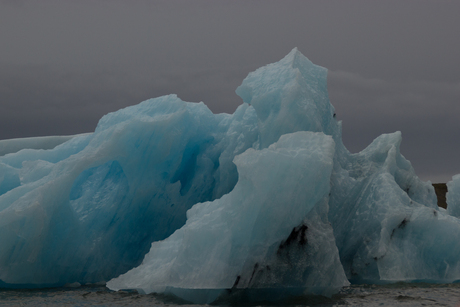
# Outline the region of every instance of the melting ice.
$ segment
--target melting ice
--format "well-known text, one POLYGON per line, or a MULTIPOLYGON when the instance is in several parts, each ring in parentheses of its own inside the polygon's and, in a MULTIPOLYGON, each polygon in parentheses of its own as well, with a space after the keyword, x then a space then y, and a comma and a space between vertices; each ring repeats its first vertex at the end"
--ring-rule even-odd
POLYGON ((309 293, 329 295, 351 282, 381 283, 403 281, 451 282, 460 279, 460 208, 460 176, 449 184, 448 211, 436 206, 436 196, 430 182, 422 182, 416 175, 410 163, 400 153, 401 133, 381 135, 360 153, 350 154, 341 141, 341 123, 337 121, 327 93, 327 70, 312 63, 295 48, 282 60, 251 72, 236 91, 245 102, 232 114, 214 114, 202 103, 183 102, 175 95, 163 96, 105 115, 99 122, 95 132, 67 139, 53 138, 0 141, 0 287, 32 287, 57 286, 72 282, 87 283, 106 281, 110 289, 136 289, 143 293, 168 292, 194 302, 211 302, 220 297, 244 291, 269 298, 290 294, 309 293))

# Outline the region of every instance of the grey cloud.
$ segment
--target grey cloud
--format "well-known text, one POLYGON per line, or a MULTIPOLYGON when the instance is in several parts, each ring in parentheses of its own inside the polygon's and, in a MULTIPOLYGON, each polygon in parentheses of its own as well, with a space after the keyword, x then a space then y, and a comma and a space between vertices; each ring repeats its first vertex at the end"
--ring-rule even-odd
POLYGON ((343 120, 343 137, 345 145, 353 152, 360 151, 376 137, 381 134, 399 131, 403 133, 402 153, 411 161, 417 173, 426 180, 439 181, 449 180, 452 175, 460 172, 460 161, 454 157, 460 152, 459 136, 460 126, 460 83, 444 82, 410 81, 402 82, 390 81, 379 79, 368 79, 353 73, 329 71, 328 82, 330 99, 336 109, 338 118, 343 120))
POLYGON ((226 112, 231 114, 243 101, 233 92, 243 79, 240 71, 230 70, 226 71, 214 70, 190 71, 151 71, 147 74, 134 76, 107 71, 93 71, 89 73, 70 71, 58 71, 42 66, 34 65, 30 66, 2 65, 0 71, 0 102, 2 109, 0 116, 0 139, 58 134, 63 135, 87 132, 93 131, 99 118, 105 114, 150 98, 171 94, 176 94, 183 100, 193 102, 204 101, 214 113, 226 112))
POLYGON ((398 0, 377 1, 357 0, 346 1, 272 0, 231 0, 227 1, 199 0, 124 1, 62 0, 0 0, 0 138, 40 135, 60 135, 92 131, 100 117, 104 114, 149 98, 172 93, 187 101, 203 101, 215 112, 233 112, 242 100, 233 92, 248 73, 259 67, 279 60, 295 46, 315 63, 330 69, 329 86, 331 100, 343 122, 345 144, 353 151, 363 149, 379 134, 402 130, 403 136, 402 151, 413 163, 416 170, 424 178, 445 178, 452 172, 460 172, 457 162, 459 148, 453 140, 457 137, 458 99, 460 41, 458 37, 460 1, 398 0))

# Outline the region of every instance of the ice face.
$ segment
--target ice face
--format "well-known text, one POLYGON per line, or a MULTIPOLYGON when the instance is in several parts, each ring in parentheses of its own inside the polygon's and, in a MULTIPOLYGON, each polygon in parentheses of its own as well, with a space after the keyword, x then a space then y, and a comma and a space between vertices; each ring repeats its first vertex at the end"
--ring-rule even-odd
MULTIPOLYGON (((234 159, 238 169, 239 181, 230 193, 215 201, 197 204, 188 211, 186 224, 165 240, 153 243, 151 249, 140 266, 108 283, 108 287, 115 290, 130 288, 140 289, 145 293, 169 291, 180 295, 181 289, 215 289, 312 287, 317 291, 327 291, 331 288, 340 288, 348 283, 338 257, 338 251, 334 244, 323 244, 334 241, 331 228, 327 223, 327 210, 318 209, 323 213, 314 218, 311 212, 315 206, 326 208, 330 189, 329 181, 333 166, 334 144, 332 138, 321 133, 298 132, 293 134, 282 135, 278 142, 262 150, 249 149, 234 159), (309 252, 316 258, 314 262, 308 256, 309 252), (318 239, 314 232, 321 233, 318 239)), ((214 295, 207 298, 204 303, 212 302, 214 295)))
POLYGON ((360 153, 351 155, 342 143, 341 126, 328 99, 326 79, 327 70, 313 64, 295 49, 280 61, 261 68, 249 74, 237 91, 245 102, 232 114, 214 114, 202 103, 187 103, 172 95, 160 97, 108 114, 101 119, 94 133, 76 136, 63 142, 52 138, 2 141, 0 161, 0 285, 7 287, 55 286, 74 282, 85 283, 111 280, 108 284, 112 289, 135 288, 147 293, 152 291, 169 292, 196 302, 211 302, 219 296, 246 291, 272 299, 278 294, 306 292, 328 295, 352 281, 374 283, 421 280, 448 282, 460 279, 460 224, 457 211, 457 177, 449 184, 448 211, 437 208, 434 190, 430 183, 420 181, 410 163, 400 153, 401 133, 381 135, 360 153))
POLYGON ((232 115, 213 115, 204 104, 186 103, 172 95, 154 99, 103 117, 94 133, 76 137, 50 150, 26 149, 0 157, 0 211, 0 280, 11 285, 57 285, 77 281, 81 283, 108 280, 139 264, 153 241, 164 239, 185 223, 185 213, 193 204, 218 198, 232 190, 238 177, 232 158, 254 144, 257 139, 255 112, 247 105, 243 105, 232 115))
MULTIPOLYGON (((432 224, 427 233, 437 233, 437 235, 449 236, 447 230, 439 220, 450 219, 445 212, 436 206, 436 199, 433 188, 429 182, 425 183, 419 180, 410 164, 400 153, 401 133, 381 135, 370 145, 360 153, 343 155, 339 160, 343 163, 337 163, 331 179, 331 193, 329 218, 333 226, 337 245, 339 249, 341 260, 348 278, 354 282, 376 282, 424 280, 451 281, 458 278, 458 272, 450 276, 458 262, 437 264, 438 269, 434 270, 433 259, 430 257, 440 251, 439 241, 424 241, 419 239, 420 231, 413 231, 414 225, 432 224)), ((452 220, 451 231, 459 232, 458 221, 452 220)), ((453 256, 454 251, 448 251, 444 252, 453 256)))

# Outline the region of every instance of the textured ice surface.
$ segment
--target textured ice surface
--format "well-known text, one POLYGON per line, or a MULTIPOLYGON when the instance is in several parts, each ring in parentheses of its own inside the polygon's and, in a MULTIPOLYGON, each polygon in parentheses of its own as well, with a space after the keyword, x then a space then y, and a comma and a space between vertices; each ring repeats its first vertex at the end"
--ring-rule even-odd
POLYGON ((93 134, 75 137, 51 150, 26 149, 0 157, 0 243, 0 279, 6 284, 58 285, 76 281, 83 283, 110 279, 139 264, 153 241, 164 239, 185 223, 185 212, 195 203, 215 199, 229 192, 237 181, 236 166, 232 163, 233 157, 253 145, 257 139, 255 113, 248 105, 243 105, 232 115, 214 115, 204 104, 186 103, 172 95, 155 99, 104 116, 93 134))
POLYGON ((333 165, 334 145, 332 138, 321 133, 299 132, 281 136, 279 141, 262 150, 250 149, 236 157, 234 161, 238 168, 239 180, 232 192, 217 200, 195 205, 187 213, 187 223, 167 239, 153 244, 151 249, 140 266, 108 283, 109 288, 116 289, 135 288, 147 293, 169 291, 178 292, 169 288, 192 289, 266 288, 289 287, 315 287, 320 291, 333 287, 337 289, 347 284, 333 239, 332 230, 327 222, 326 209, 316 216, 311 212, 315 206, 326 208, 330 189, 329 180, 333 165))
POLYGON ((20 138, 14 139, 0 140, 0 156, 2 156, 11 153, 15 153, 23 149, 51 149, 71 139, 76 136, 50 136, 42 137, 20 138))
POLYGON ((331 193, 329 217, 332 224, 342 263, 349 280, 356 282, 374 282, 425 280, 443 282, 452 281, 460 277, 458 247, 454 242, 459 239, 460 225, 458 220, 450 216, 441 208, 437 208, 434 191, 430 183, 421 182, 415 174, 411 164, 398 152, 402 136, 398 133, 382 135, 360 153, 348 156, 342 166, 337 166, 331 178, 331 193))
POLYGON ((457 217, 459 178, 449 184, 448 211, 437 208, 434 190, 429 182, 422 182, 416 175, 410 163, 400 153, 401 133, 381 135, 360 153, 350 154, 342 143, 341 128, 327 94, 327 70, 313 64, 295 49, 279 62, 265 66, 249 74, 237 91, 245 102, 232 114, 214 114, 202 103, 183 102, 175 95, 163 96, 108 114, 101 119, 94 133, 76 136, 56 146, 52 137, 43 139, 41 145, 34 145, 34 139, 12 141, 1 141, 3 153, 0 157, 0 286, 23 287, 106 281, 123 274, 107 283, 112 289, 135 288, 145 292, 166 291, 196 302, 210 302, 220 295, 257 295, 272 299, 284 293, 298 294, 309 293, 329 294, 351 281, 376 283, 422 280, 449 282, 460 279, 460 223, 457 217))

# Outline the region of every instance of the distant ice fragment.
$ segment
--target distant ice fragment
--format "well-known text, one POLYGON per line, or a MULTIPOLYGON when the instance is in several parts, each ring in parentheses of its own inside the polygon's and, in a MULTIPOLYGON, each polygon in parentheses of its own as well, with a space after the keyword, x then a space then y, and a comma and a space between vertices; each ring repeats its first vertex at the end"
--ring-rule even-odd
POLYGON ((446 193, 447 211, 449 214, 455 217, 460 218, 460 174, 453 176, 452 180, 447 183, 447 186, 448 192, 446 193))

